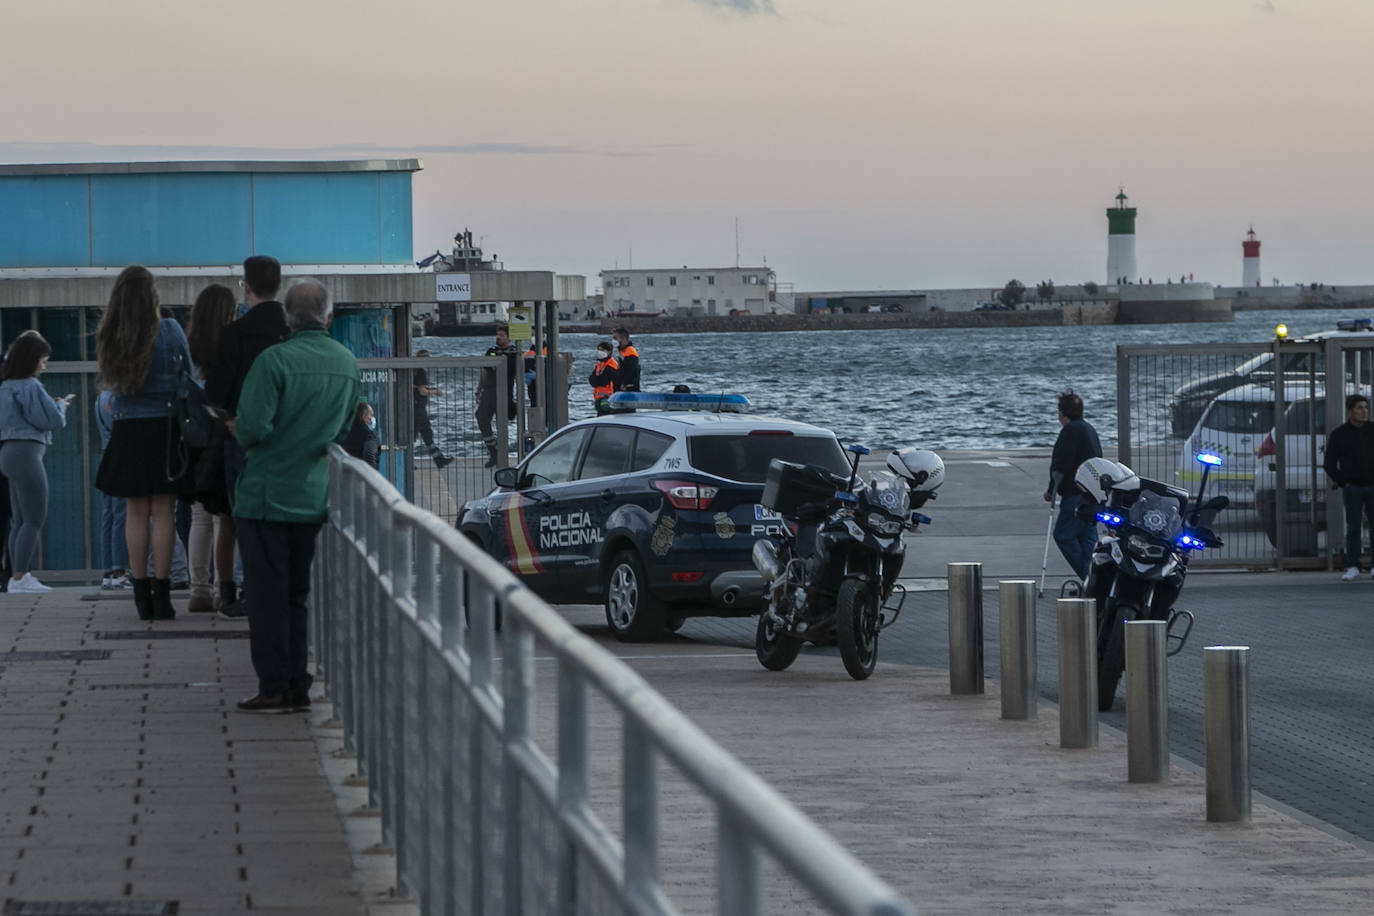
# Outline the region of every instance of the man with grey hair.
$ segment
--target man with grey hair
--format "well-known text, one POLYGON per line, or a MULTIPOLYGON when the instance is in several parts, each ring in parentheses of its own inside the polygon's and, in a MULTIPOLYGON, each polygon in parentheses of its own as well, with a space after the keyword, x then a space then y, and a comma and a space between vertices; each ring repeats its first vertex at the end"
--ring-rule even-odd
POLYGON ((234 517, 247 580, 253 584, 246 599, 250 628, 251 657, 259 682, 257 694, 236 704, 243 712, 278 713, 308 710, 311 677, 307 671, 306 601, 317 533, 328 512, 328 445, 347 436, 360 398, 360 375, 355 357, 328 334, 333 309, 327 290, 317 279, 300 279, 287 291, 284 306, 291 337, 261 353, 247 374, 239 400, 234 435, 245 454, 245 465, 235 490, 234 517))

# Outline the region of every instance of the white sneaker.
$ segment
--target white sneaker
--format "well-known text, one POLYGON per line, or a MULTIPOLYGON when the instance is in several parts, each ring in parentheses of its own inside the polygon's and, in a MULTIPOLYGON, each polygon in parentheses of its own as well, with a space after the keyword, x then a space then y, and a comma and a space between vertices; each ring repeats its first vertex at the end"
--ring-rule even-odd
POLYGON ((1356 566, 1349 566, 1341 577, 1341 581, 1352 581, 1358 578, 1359 574, 1359 568, 1356 566))
POLYGON ((31 572, 27 572, 23 577, 17 580, 12 578, 8 585, 8 593, 13 594, 35 594, 49 592, 52 588, 43 584, 33 576, 31 572))

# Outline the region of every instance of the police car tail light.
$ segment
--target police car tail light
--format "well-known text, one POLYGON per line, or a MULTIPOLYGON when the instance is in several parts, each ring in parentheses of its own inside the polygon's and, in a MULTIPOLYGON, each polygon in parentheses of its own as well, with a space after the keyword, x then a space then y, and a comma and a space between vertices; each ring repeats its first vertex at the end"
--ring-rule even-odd
POLYGON ((672 506, 677 509, 704 510, 708 508, 718 492, 718 487, 699 484, 693 481, 671 480, 657 480, 652 484, 655 488, 663 492, 672 506))

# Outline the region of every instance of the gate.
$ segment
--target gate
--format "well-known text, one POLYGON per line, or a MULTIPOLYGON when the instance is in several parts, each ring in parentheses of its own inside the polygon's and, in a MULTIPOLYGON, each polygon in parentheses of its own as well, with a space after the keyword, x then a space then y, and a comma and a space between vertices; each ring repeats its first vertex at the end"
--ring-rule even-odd
POLYGON ((1119 459, 1143 476, 1181 486, 1195 495, 1203 472, 1192 456, 1203 450, 1221 455, 1225 463, 1208 477, 1208 495, 1225 494, 1232 503, 1217 519, 1217 530, 1227 546, 1197 557, 1197 565, 1326 569, 1345 562, 1343 510, 1339 499, 1328 499, 1332 483, 1323 470, 1326 433, 1345 421, 1344 398, 1356 390, 1368 396, 1374 376, 1374 334, 1354 333, 1317 340, 1250 343, 1118 347, 1117 374, 1119 459))

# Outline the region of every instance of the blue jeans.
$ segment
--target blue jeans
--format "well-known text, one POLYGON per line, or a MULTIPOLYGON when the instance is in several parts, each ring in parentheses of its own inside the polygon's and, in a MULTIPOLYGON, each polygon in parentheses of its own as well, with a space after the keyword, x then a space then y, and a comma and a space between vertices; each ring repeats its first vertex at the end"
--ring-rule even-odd
POLYGON ((1081 493, 1061 498, 1060 510, 1053 529, 1053 537, 1065 559, 1080 579, 1086 579, 1089 572, 1092 553, 1097 541, 1096 525, 1076 518, 1076 510, 1087 502, 1081 493))
POLYGON ((1374 485, 1364 485, 1348 484, 1341 491, 1345 514, 1345 525, 1346 529, 1345 542, 1346 563, 1347 567, 1358 565, 1361 554, 1361 513, 1368 519, 1372 536, 1374 536, 1374 485))
POLYGON ((114 497, 101 493, 102 511, 100 533, 101 556, 106 572, 117 570, 128 570, 128 553, 125 532, 125 522, 126 508, 124 499, 114 497))

